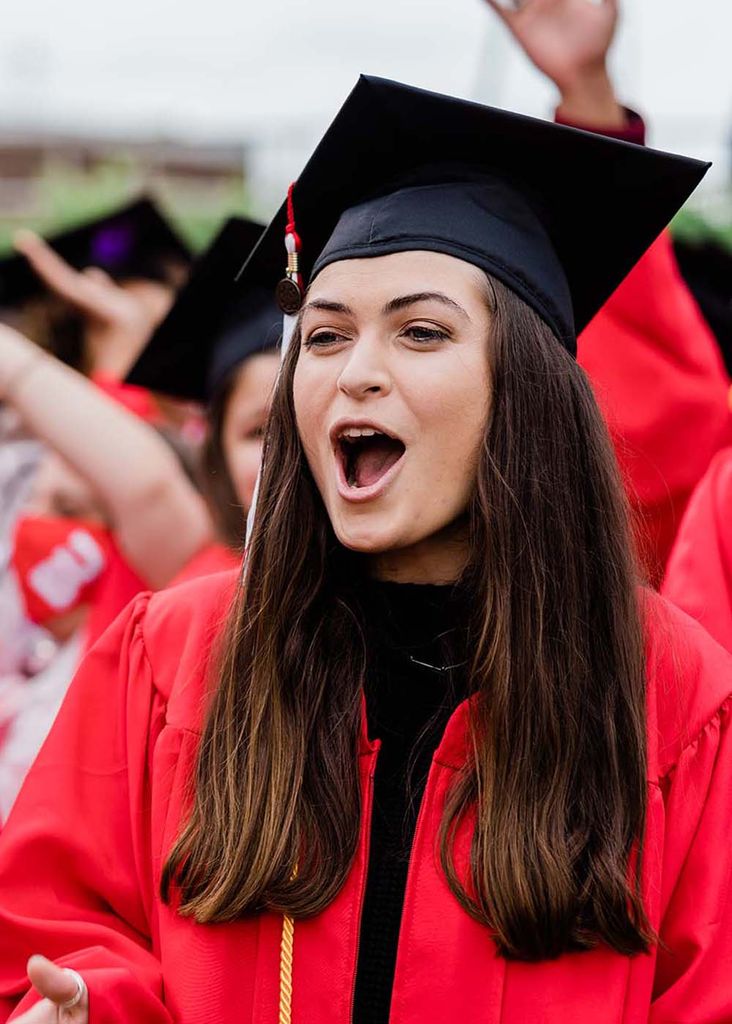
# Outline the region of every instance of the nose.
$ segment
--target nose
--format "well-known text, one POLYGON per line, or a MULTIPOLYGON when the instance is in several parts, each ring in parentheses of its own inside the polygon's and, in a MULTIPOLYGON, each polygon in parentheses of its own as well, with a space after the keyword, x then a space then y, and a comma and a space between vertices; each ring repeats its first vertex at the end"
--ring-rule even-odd
POLYGON ((338 390, 349 397, 359 399, 372 395, 384 395, 390 391, 392 385, 387 356, 383 342, 376 336, 371 337, 361 336, 349 350, 347 360, 338 378, 338 390))

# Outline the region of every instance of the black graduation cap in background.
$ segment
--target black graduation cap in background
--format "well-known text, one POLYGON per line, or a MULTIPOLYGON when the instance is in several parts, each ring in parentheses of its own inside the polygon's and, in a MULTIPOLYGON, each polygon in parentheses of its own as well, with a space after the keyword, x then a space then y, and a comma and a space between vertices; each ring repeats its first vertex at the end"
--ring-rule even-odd
POLYGON ((713 239, 688 240, 676 239, 674 245, 676 257, 682 274, 700 307, 717 340, 728 373, 732 375, 732 251, 713 239))
MULTIPOLYGON (((169 263, 174 262, 188 264, 192 257, 192 252, 149 197, 141 198, 83 224, 47 237, 48 244, 72 266, 78 270, 91 266, 102 268, 118 281, 135 277, 165 282, 169 263)), ((33 270, 24 256, 13 252, 0 260, 0 306, 14 307, 45 293, 46 286, 33 270)))
POLYGON ((267 287, 258 285, 248 289, 238 288, 235 279, 237 271, 262 234, 263 224, 233 216, 224 225, 205 252, 196 261, 189 277, 168 314, 154 332, 127 377, 127 381, 167 395, 203 403, 210 401, 231 371, 249 355, 276 347, 281 334, 282 318, 274 299, 275 275, 267 287))
MULTIPOLYGON (((291 190, 294 224, 300 243, 299 269, 306 286, 312 274, 330 261, 414 249, 426 249, 452 254, 478 265, 511 287, 546 320, 569 350, 575 352, 575 339, 692 192, 708 168, 708 164, 370 76, 361 76, 291 190)), ((239 276, 246 287, 283 277, 288 203, 284 203, 239 276)))

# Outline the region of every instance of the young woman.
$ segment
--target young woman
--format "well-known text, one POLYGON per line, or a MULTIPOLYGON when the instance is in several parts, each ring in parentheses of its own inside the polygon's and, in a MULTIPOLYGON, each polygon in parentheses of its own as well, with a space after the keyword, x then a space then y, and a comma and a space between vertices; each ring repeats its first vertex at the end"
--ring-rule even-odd
POLYGON ((573 361, 574 337, 699 179, 701 165, 374 79, 361 79, 244 271, 248 280, 267 277, 289 251, 288 276, 278 292, 292 314, 308 284, 274 399, 244 579, 214 576, 135 603, 90 654, 0 840, 0 987, 7 1012, 25 1024, 55 1021, 392 1021, 712 1023, 732 1016, 729 815, 732 768, 729 735, 730 661, 705 633, 637 584, 620 484, 608 439, 586 379, 573 361), (229 629, 220 629, 233 593, 229 629), (587 247, 599 230, 604 248, 587 247))

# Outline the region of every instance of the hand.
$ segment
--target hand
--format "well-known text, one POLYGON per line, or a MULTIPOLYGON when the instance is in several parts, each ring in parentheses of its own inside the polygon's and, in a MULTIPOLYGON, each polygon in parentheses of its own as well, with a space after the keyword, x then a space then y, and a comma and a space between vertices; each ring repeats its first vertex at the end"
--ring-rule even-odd
POLYGON ((616 99, 606 66, 607 54, 614 37, 618 20, 618 0, 519 0, 515 5, 507 6, 509 0, 486 0, 492 8, 499 15, 533 63, 556 84, 561 96, 560 114, 565 119, 599 127, 620 128, 626 124, 624 111, 616 99))
POLYGON ((44 998, 16 1020, 16 1024, 88 1024, 89 1014, 89 1001, 86 987, 79 1003, 71 1009, 64 1009, 62 1004, 74 998, 77 993, 77 983, 74 975, 40 955, 30 957, 27 965, 28 977, 35 988, 44 998))
MULTIPOLYGON (((139 291, 122 287, 100 268, 92 267, 79 271, 72 267, 39 236, 28 230, 21 230, 15 233, 14 242, 16 250, 25 256, 35 272, 52 292, 82 313, 88 322, 86 338, 94 369, 102 370, 117 376, 123 376, 164 312, 158 300, 152 302, 142 299, 139 291)), ((157 290, 164 290, 164 286, 151 286, 157 290)))

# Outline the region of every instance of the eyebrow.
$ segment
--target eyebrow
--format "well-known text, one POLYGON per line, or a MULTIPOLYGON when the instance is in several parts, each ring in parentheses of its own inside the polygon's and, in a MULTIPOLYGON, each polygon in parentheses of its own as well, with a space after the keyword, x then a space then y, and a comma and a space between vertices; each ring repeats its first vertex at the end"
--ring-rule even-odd
POLYGON ((338 313, 346 315, 353 315, 353 310, 345 304, 338 302, 325 299, 313 299, 306 304, 302 309, 301 314, 313 309, 322 311, 338 313))
MULTIPOLYGON (((396 297, 388 302, 382 309, 382 315, 386 316, 404 309, 419 302, 436 301, 457 311, 469 319, 468 315, 464 308, 444 293, 432 291, 425 291, 396 297)), ((353 315, 353 310, 344 303, 325 299, 312 299, 301 309, 300 320, 308 310, 316 310, 337 313, 345 315, 353 315)))
POLYGON ((397 297, 389 301, 382 309, 382 314, 387 315, 404 309, 410 306, 421 302, 432 301, 437 302, 456 310, 469 319, 468 315, 461 305, 442 292, 427 291, 425 292, 413 293, 397 297))

